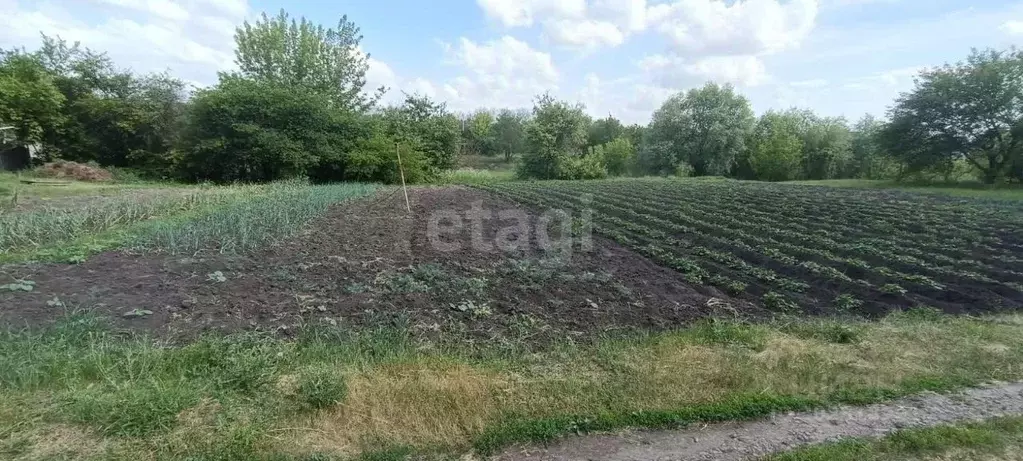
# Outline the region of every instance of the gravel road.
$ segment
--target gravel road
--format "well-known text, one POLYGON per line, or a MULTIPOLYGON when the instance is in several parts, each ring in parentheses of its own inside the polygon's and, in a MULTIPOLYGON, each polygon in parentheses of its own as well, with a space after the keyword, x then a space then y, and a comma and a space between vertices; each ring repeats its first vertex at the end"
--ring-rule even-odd
POLYGON ((859 407, 843 407, 827 411, 783 414, 755 421, 694 426, 684 430, 660 431, 631 431, 619 433, 566 438, 548 447, 515 447, 494 458, 500 460, 562 460, 615 461, 648 460, 745 460, 805 445, 821 443, 848 437, 880 437, 903 428, 926 427, 954 423, 977 421, 999 416, 1023 415, 1023 382, 969 390, 959 393, 943 395, 927 393, 888 403, 859 407))

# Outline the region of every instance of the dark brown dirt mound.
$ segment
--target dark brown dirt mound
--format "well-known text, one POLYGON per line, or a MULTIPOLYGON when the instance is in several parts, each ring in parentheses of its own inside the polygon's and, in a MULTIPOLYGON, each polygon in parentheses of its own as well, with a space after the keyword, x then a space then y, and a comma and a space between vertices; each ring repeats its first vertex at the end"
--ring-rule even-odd
POLYGON ((712 288, 690 286, 677 272, 663 268, 607 239, 595 237, 589 252, 576 245, 570 253, 543 250, 537 237, 538 214, 480 191, 461 188, 426 188, 411 190, 412 213, 407 215, 402 194, 383 195, 337 207, 289 242, 248 256, 198 255, 193 257, 104 253, 76 266, 54 264, 4 267, 0 284, 18 278, 35 282, 33 292, 0 292, 0 315, 6 324, 34 326, 61 316, 61 305, 92 310, 109 316, 125 326, 178 336, 214 329, 234 330, 254 328, 289 332, 302 325, 325 322, 356 327, 397 321, 426 336, 445 335, 491 341, 539 341, 559 337, 587 336, 622 329, 670 329, 704 316, 752 316, 761 311, 747 303, 734 300, 712 288), (514 227, 514 215, 528 216, 529 230, 514 227), (472 223, 480 210, 489 210, 495 218, 472 223), (432 236, 430 228, 443 228, 449 231, 432 236), (453 221, 462 221, 462 228, 452 228, 453 221))

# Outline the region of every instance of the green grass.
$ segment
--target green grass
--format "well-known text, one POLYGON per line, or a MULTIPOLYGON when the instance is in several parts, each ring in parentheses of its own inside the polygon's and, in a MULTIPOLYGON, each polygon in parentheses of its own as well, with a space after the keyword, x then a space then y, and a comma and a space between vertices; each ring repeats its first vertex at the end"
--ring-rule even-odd
POLYGON ((790 184, 817 185, 822 186, 867 189, 891 189, 917 193, 986 199, 1009 200, 1023 200, 1023 186, 1015 185, 986 185, 974 182, 949 184, 941 183, 921 183, 878 180, 843 179, 839 180, 799 181, 788 182, 790 184))
POLYGON ((468 185, 477 184, 483 184, 497 182, 512 181, 516 179, 514 171, 506 171, 466 168, 456 169, 442 172, 436 183, 441 184, 464 184, 468 185))
POLYGON ((418 342, 407 328, 382 319, 379 327, 355 331, 342 325, 306 328, 291 340, 253 333, 206 337, 180 345, 111 331, 91 317, 72 316, 45 331, 11 331, 0 335, 0 457, 7 459, 71 458, 80 459, 265 459, 270 457, 331 459, 360 455, 368 459, 390 459, 407 453, 492 453, 511 443, 548 441, 564 435, 630 427, 672 428, 695 422, 755 418, 772 412, 807 410, 842 403, 860 404, 888 399, 923 390, 945 390, 986 381, 1023 379, 1017 364, 1023 359, 1023 322, 1019 317, 951 318, 899 314, 877 322, 798 320, 756 325, 712 321, 674 332, 604 339, 591 344, 563 343, 525 355, 518 346, 418 342))
POLYGON ((55 199, 65 197, 88 195, 108 195, 127 190, 158 187, 162 188, 179 187, 186 187, 188 186, 170 182, 93 182, 62 180, 53 180, 67 185, 57 186, 42 184, 23 184, 20 179, 37 179, 37 178, 10 172, 0 172, 0 196, 4 195, 3 190, 8 190, 7 195, 11 195, 16 189, 21 198, 31 197, 43 199, 55 199))
POLYGON ((946 459, 1019 459, 1011 455, 1023 448, 1023 417, 1001 417, 982 422, 917 429, 902 430, 880 439, 854 439, 804 448, 767 457, 766 461, 877 461, 895 459, 905 460, 946 459))

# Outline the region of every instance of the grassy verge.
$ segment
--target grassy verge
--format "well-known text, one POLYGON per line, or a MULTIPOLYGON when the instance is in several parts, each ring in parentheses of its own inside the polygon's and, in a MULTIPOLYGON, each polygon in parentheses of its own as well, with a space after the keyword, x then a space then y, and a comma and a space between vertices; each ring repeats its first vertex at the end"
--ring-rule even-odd
POLYGON ((952 184, 936 183, 932 184, 924 183, 907 183, 891 181, 874 180, 844 179, 842 180, 793 181, 790 184, 817 185, 821 186, 870 189, 891 189, 917 193, 932 194, 975 198, 1005 200, 1023 200, 1023 187, 1016 185, 1009 185, 995 186, 976 183, 960 183, 952 184))
POLYGON ((202 187, 169 191, 148 191, 138 194, 127 194, 91 201, 74 208, 59 208, 51 207, 0 214, 0 262, 16 262, 32 260, 79 262, 98 252, 129 246, 173 252, 193 252, 201 248, 212 248, 222 251, 247 250, 293 231, 313 217, 323 212, 329 204, 371 193, 376 186, 361 184, 347 184, 312 186, 296 183, 278 183, 261 186, 202 187))
POLYGON ((466 168, 454 170, 443 171, 435 183, 440 184, 463 184, 467 185, 478 184, 484 184, 496 182, 512 181, 516 179, 515 172, 510 170, 506 171, 466 168))
POLYGON ((1023 317, 974 319, 900 313, 878 322, 801 320, 763 325, 706 323, 680 331, 578 344, 568 343, 524 354, 522 345, 452 346, 414 342, 404 329, 392 325, 357 332, 342 326, 311 329, 290 340, 251 334, 206 338, 179 346, 108 332, 86 319, 74 317, 47 332, 10 332, 0 340, 0 457, 19 459, 54 457, 94 459, 293 458, 417 453, 492 452, 511 443, 544 441, 567 434, 631 426, 673 427, 696 421, 750 418, 776 411, 802 410, 835 404, 872 402, 926 389, 942 390, 986 381, 1023 379, 1023 317))
POLYGON ((44 199, 52 199, 85 195, 100 195, 111 194, 126 190, 160 187, 163 188, 186 187, 180 184, 169 182, 89 182, 65 180, 58 181, 67 184, 63 186, 55 186, 43 184, 26 184, 21 182, 22 179, 44 179, 8 172, 0 172, 0 199, 10 197, 16 190, 21 198, 32 197, 44 199))
POLYGON ((1020 459, 1018 454, 1023 448, 1023 417, 1004 417, 977 423, 944 426, 931 428, 902 430, 882 439, 854 439, 804 448, 768 457, 765 461, 867 461, 896 459, 909 461, 914 460, 971 459, 998 460, 1020 459))

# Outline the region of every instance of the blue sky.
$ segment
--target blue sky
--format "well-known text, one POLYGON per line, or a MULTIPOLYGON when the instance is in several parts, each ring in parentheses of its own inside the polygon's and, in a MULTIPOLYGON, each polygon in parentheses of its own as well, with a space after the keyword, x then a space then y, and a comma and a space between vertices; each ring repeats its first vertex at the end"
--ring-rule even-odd
POLYGON ((1023 42, 1023 1, 879 0, 533 0, 338 1, 304 0, 285 3, 259 0, 0 0, 0 47, 37 47, 40 30, 107 52, 119 65, 143 72, 167 70, 198 86, 214 84, 217 71, 233 67, 233 27, 266 11, 272 14, 281 9, 331 26, 345 13, 363 29, 363 50, 372 54, 369 82, 391 88, 386 101, 400 100, 402 91, 423 93, 446 102, 453 111, 468 111, 481 107, 528 107, 534 95, 548 90, 561 98, 583 103, 595 117, 610 113, 628 122, 647 123, 651 114, 670 94, 713 81, 733 84, 750 99, 757 113, 794 106, 810 108, 822 114, 856 119, 866 112, 881 116, 898 93, 912 87, 913 76, 922 68, 964 58, 972 47, 1006 47, 1023 42))

